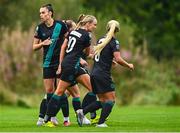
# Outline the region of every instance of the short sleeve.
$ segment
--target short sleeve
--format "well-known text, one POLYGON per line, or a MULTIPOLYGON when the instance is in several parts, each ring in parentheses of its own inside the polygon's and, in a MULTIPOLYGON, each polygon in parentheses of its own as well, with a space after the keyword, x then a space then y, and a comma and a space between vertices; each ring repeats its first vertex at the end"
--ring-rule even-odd
POLYGON ((91 44, 91 40, 92 38, 90 33, 88 33, 87 35, 86 33, 85 39, 85 43, 86 47, 89 47, 91 44))
POLYGON ((67 25, 63 22, 62 23, 62 34, 66 34, 68 31, 67 25))
POLYGON ((36 38, 40 38, 40 31, 39 33, 40 29, 39 31, 39 26, 37 26, 34 33, 34 37, 36 38))
POLYGON ((111 42, 111 47, 113 52, 116 52, 120 50, 120 44, 118 40, 115 40, 111 42))
POLYGON ((69 41, 69 39, 70 33, 66 35, 68 36, 64 37, 69 41))

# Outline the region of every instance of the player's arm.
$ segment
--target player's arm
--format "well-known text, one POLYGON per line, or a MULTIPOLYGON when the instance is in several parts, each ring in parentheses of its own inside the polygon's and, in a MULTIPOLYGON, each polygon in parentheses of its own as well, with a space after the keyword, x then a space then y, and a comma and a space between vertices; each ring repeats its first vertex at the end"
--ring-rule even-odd
POLYGON ((80 59, 80 64, 83 66, 88 66, 88 65, 87 61, 81 58, 80 59))
POLYGON ((85 41, 86 47, 84 50, 85 55, 88 57, 90 55, 91 51, 91 34, 88 33, 86 37, 86 43, 85 41))
POLYGON ((89 56, 90 52, 90 46, 86 48, 85 47, 84 53, 87 55, 85 56, 89 56))
POLYGON ((33 49, 34 51, 40 49, 43 45, 41 41, 39 40, 41 39, 35 38, 34 37, 33 44, 33 49))
POLYGON ((117 51, 113 53, 115 60, 117 63, 132 70, 134 70, 134 68, 133 64, 129 63, 126 62, 121 56, 119 51, 117 51))
POLYGON ((65 52, 68 44, 68 40, 69 39, 65 38, 63 43, 61 47, 60 55, 59 60, 59 65, 61 65, 63 58, 64 60, 65 52))
POLYGON ((52 42, 50 38, 47 39, 41 42, 41 40, 37 38, 34 37, 33 44, 33 50, 36 51, 34 50, 39 50, 41 48, 46 45, 50 45, 52 42))
POLYGON ((56 74, 60 74, 61 72, 61 65, 63 58, 64 60, 65 52, 68 44, 68 40, 66 37, 61 47, 59 59, 59 64, 58 69, 56 73, 56 74))
POLYGON ((113 59, 112 62, 112 67, 116 67, 118 63, 114 60, 116 59, 113 59))

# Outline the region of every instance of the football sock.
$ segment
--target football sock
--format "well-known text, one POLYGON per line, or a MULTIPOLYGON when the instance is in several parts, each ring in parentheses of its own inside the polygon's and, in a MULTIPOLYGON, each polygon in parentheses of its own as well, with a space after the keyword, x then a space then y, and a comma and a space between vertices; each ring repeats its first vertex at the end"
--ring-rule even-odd
POLYGON ((47 104, 49 101, 53 94, 54 93, 47 93, 41 102, 40 107, 39 117, 41 118, 45 118, 44 117, 46 113, 47 108, 47 104))
POLYGON ((96 101, 92 103, 85 107, 83 110, 84 115, 85 115, 89 112, 93 112, 99 109, 100 108, 102 108, 101 102, 100 101, 96 101))
POLYGON ((80 97, 74 97, 72 100, 72 104, 75 112, 79 109, 81 109, 81 104, 80 97))
POLYGON ((84 98, 82 102, 82 108, 86 108, 85 107, 93 102, 95 102, 97 98, 96 99, 96 95, 92 92, 88 92, 84 98))
POLYGON ((49 101, 53 95, 53 93, 47 93, 47 105, 49 101))
POLYGON ((39 117, 44 119, 45 113, 46 113, 47 105, 47 99, 44 98, 41 102, 40 107, 39 117))
POLYGON ((90 112, 90 118, 92 119, 96 118, 96 112, 94 111, 95 112, 90 112))
POLYGON ((69 117, 69 106, 68 99, 66 95, 67 94, 63 94, 61 97, 59 104, 60 108, 61 106, 62 112, 64 117, 69 117))
POLYGON ((44 120, 46 122, 50 121, 51 117, 57 116, 55 115, 57 114, 59 110, 59 105, 58 107, 59 103, 59 102, 61 98, 61 96, 59 96, 55 94, 54 94, 47 105, 47 110, 44 120))
POLYGON ((70 122, 69 117, 64 117, 64 121, 65 121, 69 122, 69 120, 70 122))
POLYGON ((102 103, 102 109, 100 117, 98 124, 100 124, 104 123, 107 117, 108 117, 112 110, 114 103, 114 101, 109 101, 102 103))

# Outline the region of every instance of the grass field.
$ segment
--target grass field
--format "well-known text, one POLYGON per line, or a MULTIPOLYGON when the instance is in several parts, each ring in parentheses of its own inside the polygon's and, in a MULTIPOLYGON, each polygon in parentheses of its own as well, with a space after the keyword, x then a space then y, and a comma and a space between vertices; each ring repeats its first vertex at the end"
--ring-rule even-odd
POLYGON ((36 124, 38 109, 36 108, 29 108, 31 109, 15 107, 0 106, 0 131, 3 132, 13 132, 11 131, 17 132, 21 131, 22 132, 115 132, 122 131, 120 132, 127 131, 143 131, 143 132, 147 131, 151 132, 155 131, 155 132, 159 131, 163 132, 170 131, 180 131, 180 107, 123 107, 119 107, 115 106, 109 119, 107 123, 109 127, 107 128, 97 128, 93 125, 80 127, 77 125, 75 116, 71 108, 70 119, 72 123, 73 124, 69 127, 63 127, 62 124, 62 117, 60 112, 58 115, 58 117, 60 124, 59 126, 55 128, 41 127, 37 127, 36 124))

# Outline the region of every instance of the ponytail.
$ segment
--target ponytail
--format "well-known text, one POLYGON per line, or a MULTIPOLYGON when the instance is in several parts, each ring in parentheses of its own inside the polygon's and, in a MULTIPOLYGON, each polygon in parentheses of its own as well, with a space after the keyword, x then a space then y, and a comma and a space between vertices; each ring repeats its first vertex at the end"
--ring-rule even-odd
POLYGON ((113 20, 112 20, 108 22, 107 28, 108 32, 105 38, 106 39, 103 39, 101 43, 96 46, 94 46, 95 55, 99 55, 102 50, 111 40, 115 32, 119 30, 120 28, 119 27, 119 23, 117 21, 113 20))
POLYGON ((77 23, 78 23, 84 19, 86 15, 84 14, 80 14, 78 18, 77 23))

